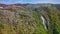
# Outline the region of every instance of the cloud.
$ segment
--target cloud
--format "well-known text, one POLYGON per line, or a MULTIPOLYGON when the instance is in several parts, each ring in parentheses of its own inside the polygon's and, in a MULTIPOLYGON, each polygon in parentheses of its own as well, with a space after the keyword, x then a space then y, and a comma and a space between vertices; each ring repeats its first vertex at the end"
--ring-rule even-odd
POLYGON ((21 3, 60 3, 60 0, 0 0, 0 3, 6 4, 10 4, 21 3))
POLYGON ((60 4, 60 0, 51 0, 50 3, 56 4, 60 4))

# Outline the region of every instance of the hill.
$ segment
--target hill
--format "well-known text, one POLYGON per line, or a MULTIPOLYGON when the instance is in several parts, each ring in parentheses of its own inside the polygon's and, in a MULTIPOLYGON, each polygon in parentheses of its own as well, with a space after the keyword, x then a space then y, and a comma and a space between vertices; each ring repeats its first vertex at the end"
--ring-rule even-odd
MULTIPOLYGON (((2 7, 4 8, 0 8, 0 34, 60 34, 60 11, 58 6, 60 5, 57 6, 52 4, 12 4, 10 5, 4 5, 0 7, 2 7)), ((0 5, 1 5, 1 4, 0 3, 0 5)))

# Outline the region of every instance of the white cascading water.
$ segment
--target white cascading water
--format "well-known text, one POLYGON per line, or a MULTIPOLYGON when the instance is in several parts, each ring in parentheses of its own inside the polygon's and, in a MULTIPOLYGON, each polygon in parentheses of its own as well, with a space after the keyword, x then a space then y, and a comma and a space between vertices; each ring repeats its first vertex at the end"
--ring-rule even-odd
POLYGON ((44 17, 42 16, 41 15, 42 23, 43 25, 46 30, 47 30, 46 23, 46 21, 44 17))

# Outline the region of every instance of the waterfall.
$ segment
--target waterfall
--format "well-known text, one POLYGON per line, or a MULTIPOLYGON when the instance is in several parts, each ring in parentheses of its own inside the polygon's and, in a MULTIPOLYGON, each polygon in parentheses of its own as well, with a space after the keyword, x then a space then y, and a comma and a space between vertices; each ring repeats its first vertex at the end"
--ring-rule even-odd
POLYGON ((45 18, 42 16, 41 15, 42 23, 43 25, 46 30, 47 30, 47 26, 45 18))

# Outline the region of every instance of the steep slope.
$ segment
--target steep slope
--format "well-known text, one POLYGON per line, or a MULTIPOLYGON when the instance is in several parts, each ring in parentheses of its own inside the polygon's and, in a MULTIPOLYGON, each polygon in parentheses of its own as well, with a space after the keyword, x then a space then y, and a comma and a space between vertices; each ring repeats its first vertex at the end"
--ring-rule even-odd
POLYGON ((52 6, 47 4, 48 5, 39 4, 41 5, 37 4, 33 5, 35 4, 31 5, 27 4, 29 5, 21 5, 17 4, 15 5, 8 5, 2 9, 0 9, 0 34, 60 34, 60 25, 59 27, 60 23, 60 11, 54 6, 53 8, 52 6))

